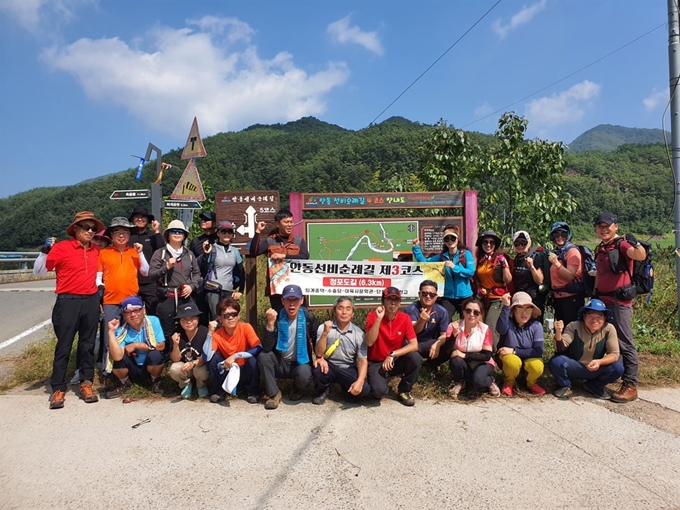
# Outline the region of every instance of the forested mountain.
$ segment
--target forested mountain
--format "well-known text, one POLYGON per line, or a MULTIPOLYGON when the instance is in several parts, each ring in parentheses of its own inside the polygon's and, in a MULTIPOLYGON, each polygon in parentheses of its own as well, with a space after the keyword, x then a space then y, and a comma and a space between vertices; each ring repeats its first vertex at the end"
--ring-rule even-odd
MULTIPOLYGON (((569 144, 569 150, 573 152, 577 152, 589 150, 606 151, 612 151, 624 144, 636 144, 643 145, 664 142, 663 130, 659 129, 637 128, 630 128, 622 126, 606 124, 601 124, 581 134, 569 144)), ((670 133, 667 132, 667 138, 670 144, 670 133)))
MULTIPOLYGON (((214 191, 261 189, 279 190, 283 204, 287 205, 289 192, 350 192, 407 190, 421 164, 420 145, 433 133, 433 127, 396 117, 358 131, 347 130, 312 118, 305 118, 285 124, 252 126, 240 132, 219 134, 203 139, 208 156, 196 161, 203 182, 214 191)), ((558 218, 589 224, 600 209, 615 211, 625 224, 639 232, 655 232, 662 227, 672 204, 672 176, 663 146, 639 146, 625 145, 610 153, 591 151, 569 154, 565 185, 580 204, 573 218, 558 218)), ((38 188, 0 200, 0 251, 39 247, 45 236, 54 234, 63 239, 65 229, 77 210, 90 210, 107 223, 113 216, 128 215, 136 201, 131 200, 110 200, 109 195, 116 189, 147 189, 155 177, 155 161, 148 163, 141 182, 134 181, 136 168, 65 187, 38 188)), ((172 193, 181 171, 173 169, 164 174, 163 195, 172 193)), ((179 160, 181 151, 175 150, 163 155, 163 160, 184 170, 188 162, 179 160)), ((494 142, 494 137, 470 132, 470 139, 483 148, 494 142)), ((480 197, 479 207, 484 208, 484 197, 480 197)))

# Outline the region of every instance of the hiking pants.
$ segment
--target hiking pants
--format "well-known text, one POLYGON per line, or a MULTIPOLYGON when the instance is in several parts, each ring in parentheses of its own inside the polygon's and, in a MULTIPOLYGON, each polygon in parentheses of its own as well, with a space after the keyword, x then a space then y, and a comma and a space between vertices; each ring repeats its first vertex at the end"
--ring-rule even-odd
POLYGON ((614 324, 617 331, 621 358, 623 364, 624 370, 622 377, 622 381, 637 386, 639 367, 638 354, 633 340, 632 325, 632 307, 623 305, 616 302, 611 304, 606 304, 607 308, 612 311, 614 318, 614 324))
POLYGON ((490 364, 481 361, 476 367, 472 368, 465 359, 456 356, 450 359, 449 365, 453 381, 458 382, 464 381, 469 382, 477 389, 486 389, 495 381, 494 376, 494 367, 490 364))
POLYGON ((300 364, 294 361, 284 360, 279 352, 274 351, 260 353, 257 358, 257 365, 262 375, 264 380, 266 396, 271 398, 277 394, 279 389, 275 379, 292 379, 296 390, 300 391, 305 389, 312 380, 312 367, 310 363, 300 364))
POLYGON ((410 352, 405 355, 397 357, 394 361, 393 369, 389 372, 385 372, 382 367, 382 362, 376 361, 369 361, 368 372, 368 383, 371 389, 371 393, 374 398, 380 399, 388 394, 388 378, 404 374, 398 385, 398 393, 410 392, 417 380, 422 362, 422 358, 418 352, 410 352))
MULTIPOLYGON (((345 397, 353 395, 348 393, 349 388, 356 380, 358 376, 358 372, 356 367, 351 367, 343 368, 336 365, 329 361, 328 363, 328 373, 323 374, 319 366, 313 369, 313 377, 315 386, 316 394, 319 395, 328 389, 332 383, 338 383, 343 391, 345 397)), ((365 380, 361 393, 356 397, 364 397, 368 396, 370 392, 370 387, 365 380)))
POLYGON ((609 365, 602 366, 596 371, 590 371, 580 362, 564 355, 557 355, 552 358, 549 363, 549 369, 555 378, 559 387, 572 387, 571 379, 580 379, 589 381, 592 386, 599 390, 603 390, 606 385, 615 381, 620 377, 624 370, 622 363, 619 361, 609 365))

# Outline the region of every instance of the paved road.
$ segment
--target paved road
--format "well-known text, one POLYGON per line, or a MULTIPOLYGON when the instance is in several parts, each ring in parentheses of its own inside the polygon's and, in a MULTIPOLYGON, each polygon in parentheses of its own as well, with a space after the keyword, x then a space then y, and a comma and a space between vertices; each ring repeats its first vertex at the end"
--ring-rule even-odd
POLYGON ((40 390, 18 390, 0 397, 0 490, 2 508, 70 508, 343 509, 551 508, 570 509, 658 509, 680 507, 680 436, 617 413, 591 399, 578 397, 564 403, 551 397, 484 400, 468 403, 418 401, 414 408, 406 408, 389 399, 378 406, 348 406, 332 401, 323 406, 284 403, 276 412, 238 400, 223 406, 196 401, 147 400, 124 404, 117 399, 87 405, 69 393, 64 410, 48 411, 46 391, 40 390), (151 420, 135 429, 131 426, 146 419, 151 420))
MULTIPOLYGON (((39 325, 50 319, 53 305, 55 301, 55 280, 47 280, 6 284, 0 284, 0 336, 0 345, 35 326, 39 325)), ((29 343, 43 340, 49 333, 49 328, 42 328, 5 347, 0 348, 0 356, 19 355, 29 343)))

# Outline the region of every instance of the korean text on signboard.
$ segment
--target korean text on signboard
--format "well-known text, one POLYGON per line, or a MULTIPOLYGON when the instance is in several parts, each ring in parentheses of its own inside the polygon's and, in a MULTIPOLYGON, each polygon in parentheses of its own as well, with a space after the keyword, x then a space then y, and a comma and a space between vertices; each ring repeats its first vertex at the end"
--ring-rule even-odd
POLYGON ((216 215, 218 221, 231 221, 235 226, 235 236, 231 243, 239 245, 244 245, 252 240, 255 234, 256 223, 264 221, 268 224, 262 235, 267 235, 275 227, 274 218, 280 208, 279 195, 277 191, 268 191, 240 191, 220 192, 216 194, 216 215))
POLYGON ((303 210, 346 209, 350 209, 359 207, 363 209, 371 209, 402 208, 406 209, 419 208, 455 208, 463 206, 463 192, 406 192, 404 193, 355 193, 341 194, 319 193, 303 193, 303 210))

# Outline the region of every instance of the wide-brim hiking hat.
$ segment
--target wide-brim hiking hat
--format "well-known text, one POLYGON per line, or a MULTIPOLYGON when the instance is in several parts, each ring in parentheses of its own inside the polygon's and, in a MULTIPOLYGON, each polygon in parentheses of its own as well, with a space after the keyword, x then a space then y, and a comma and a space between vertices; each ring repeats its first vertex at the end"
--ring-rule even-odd
POLYGON ((530 295, 525 292, 519 291, 521 292, 516 292, 513 296, 510 308, 512 314, 514 308, 518 306, 522 306, 531 305, 532 309, 532 318, 535 319, 541 315, 540 309, 535 305, 533 303, 530 295))
POLYGON ((76 224, 86 220, 90 220, 94 222, 96 228, 95 232, 98 232, 106 228, 104 224, 94 216, 94 213, 87 211, 81 211, 76 213, 74 218, 71 224, 67 227, 66 232, 70 237, 75 237, 75 228, 76 224))
POLYGON ((168 243, 169 230, 179 229, 183 230, 186 238, 190 234, 186 229, 182 221, 180 220, 172 220, 165 229, 163 233, 163 237, 166 243, 168 243))
POLYGON ((583 320, 583 316, 586 312, 590 310, 599 312, 604 313, 606 318, 607 322, 613 322, 613 314, 600 299, 591 299, 589 303, 578 310, 577 317, 578 320, 583 320))
POLYGON ((499 236, 493 231, 484 231, 478 238, 476 242, 477 248, 481 249, 483 240, 487 238, 491 238, 494 240, 496 248, 499 248, 501 244, 501 240, 499 236))
POLYGON ((109 243, 113 242, 112 241, 111 238, 107 235, 106 230, 102 230, 94 234, 93 238, 101 238, 105 240, 109 243))
POLYGON ((136 227, 126 218, 124 217, 115 217, 111 220, 111 224, 106 228, 105 235, 110 239, 112 239, 112 232, 114 228, 127 228, 129 232, 131 229, 136 227))
POLYGON ((174 319, 179 319, 189 317, 199 317, 202 313, 196 304, 192 302, 180 305, 177 309, 177 312, 174 319))
POLYGON ((147 208, 141 205, 136 205, 133 209, 128 218, 129 222, 133 222, 133 217, 136 215, 145 215, 150 223, 154 220, 154 216, 148 212, 147 208))

